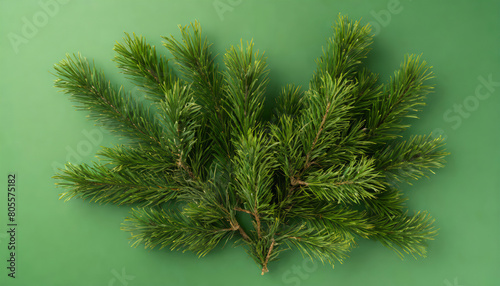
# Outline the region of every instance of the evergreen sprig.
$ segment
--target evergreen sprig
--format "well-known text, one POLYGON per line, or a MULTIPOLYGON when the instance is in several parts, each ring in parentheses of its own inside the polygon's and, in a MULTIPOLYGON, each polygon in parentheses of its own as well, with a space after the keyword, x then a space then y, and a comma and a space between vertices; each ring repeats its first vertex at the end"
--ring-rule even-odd
POLYGON ((399 254, 426 255, 426 242, 436 234, 432 218, 425 211, 410 215, 405 205, 406 198, 397 183, 415 180, 444 165, 443 139, 420 134, 400 141, 401 132, 410 126, 406 118, 416 118, 416 113, 424 104, 425 97, 432 89, 428 82, 433 76, 431 69, 419 56, 409 55, 387 84, 380 82, 378 76, 363 65, 373 39, 369 26, 340 15, 307 90, 295 85, 286 85, 277 97, 274 118, 267 122, 262 115, 268 81, 268 68, 263 53, 255 52, 253 41, 229 47, 224 56, 222 70, 216 63, 214 54, 198 23, 180 27, 182 38, 166 37, 164 45, 173 56, 171 60, 160 54, 140 36, 126 34, 123 42, 115 45, 117 66, 141 88, 151 107, 105 79, 104 74, 80 55, 70 55, 55 66, 57 79, 54 85, 71 96, 80 109, 87 110, 98 123, 130 139, 127 143, 104 148, 97 153, 104 163, 74 165, 70 163, 54 177, 68 190, 60 196, 66 199, 77 197, 95 202, 135 205, 121 229, 132 233, 133 245, 188 250, 203 256, 222 243, 233 242, 244 247, 265 274, 270 262, 277 260, 282 251, 297 249, 308 257, 332 264, 343 261, 359 237, 377 240, 399 254), (172 60, 181 71, 177 77, 169 64, 172 60), (242 216, 249 216, 252 226, 242 225, 242 216))

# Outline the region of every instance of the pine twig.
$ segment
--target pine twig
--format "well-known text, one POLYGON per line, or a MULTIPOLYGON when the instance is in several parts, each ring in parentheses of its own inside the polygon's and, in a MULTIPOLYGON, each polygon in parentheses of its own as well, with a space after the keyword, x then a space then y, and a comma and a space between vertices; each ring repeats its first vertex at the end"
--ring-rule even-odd
POLYGON ((267 267, 273 248, 275 244, 275 240, 276 239, 272 238, 270 247, 267 255, 264 262, 263 261, 263 266, 261 275, 265 275, 263 274, 269 272, 269 271, 267 267))

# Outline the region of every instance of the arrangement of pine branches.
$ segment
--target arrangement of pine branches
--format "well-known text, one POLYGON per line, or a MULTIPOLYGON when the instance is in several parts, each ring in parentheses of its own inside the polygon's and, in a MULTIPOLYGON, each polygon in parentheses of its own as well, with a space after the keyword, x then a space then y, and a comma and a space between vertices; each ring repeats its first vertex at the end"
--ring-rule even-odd
POLYGON ((414 136, 402 141, 400 133, 409 127, 404 118, 414 118, 432 87, 426 83, 432 76, 429 66, 417 56, 407 56, 388 83, 380 83, 377 76, 362 65, 373 43, 369 27, 340 16, 306 91, 294 85, 286 85, 277 98, 274 119, 270 121, 263 118, 263 107, 269 79, 265 56, 254 51, 252 42, 229 48, 224 55, 224 68, 219 67, 198 22, 181 28, 181 39, 166 36, 164 44, 173 57, 172 61, 180 72, 174 73, 167 58, 161 55, 141 37, 127 34, 123 42, 115 45, 115 61, 120 69, 141 88, 147 101, 135 99, 130 93, 106 80, 104 74, 80 55, 68 56, 55 66, 57 78, 55 86, 71 96, 81 110, 87 110, 97 122, 127 138, 126 144, 103 148, 98 154, 105 163, 74 165, 70 163, 55 176, 66 190, 60 197, 67 199, 76 197, 102 203, 135 204, 122 229, 133 234, 133 245, 188 250, 203 256, 219 244, 229 241, 244 247, 265 274, 270 262, 277 260, 280 252, 295 248, 308 256, 329 263, 342 262, 359 237, 377 240, 398 253, 426 256, 425 242, 436 234, 432 218, 425 212, 408 213, 404 204, 405 198, 395 183, 415 180, 444 165, 443 139, 426 136, 414 136), (253 222, 244 226, 245 216, 253 222))

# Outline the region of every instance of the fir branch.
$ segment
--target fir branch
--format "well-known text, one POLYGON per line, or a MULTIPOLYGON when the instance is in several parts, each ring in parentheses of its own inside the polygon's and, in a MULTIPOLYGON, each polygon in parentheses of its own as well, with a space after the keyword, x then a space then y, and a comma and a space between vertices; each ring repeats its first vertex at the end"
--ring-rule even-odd
POLYGON ((200 103, 204 117, 205 124, 209 126, 207 136, 210 140, 201 140, 207 144, 199 148, 210 148, 213 156, 221 167, 226 168, 226 172, 230 169, 229 162, 232 153, 231 138, 231 133, 228 116, 225 112, 224 105, 226 95, 225 91, 223 74, 220 72, 210 49, 211 45, 206 38, 202 38, 202 31, 200 23, 196 22, 188 26, 179 26, 181 31, 182 41, 176 40, 173 36, 167 37, 162 37, 167 41, 163 44, 172 54, 179 68, 188 82, 191 82, 196 101, 200 103))
POLYGON ((380 176, 374 167, 374 160, 363 157, 357 160, 354 160, 340 168, 324 170, 319 170, 307 176, 302 184, 308 188, 303 189, 308 191, 319 198, 340 203, 359 203, 361 200, 372 199, 376 196, 374 194, 382 190, 384 185, 380 180, 380 176))
POLYGON ((322 78, 323 82, 319 89, 312 89, 307 96, 307 107, 300 121, 301 126, 304 126, 300 130, 300 137, 304 152, 304 165, 301 171, 301 174, 309 168, 313 164, 319 164, 324 157, 324 153, 335 144, 338 139, 341 132, 348 127, 350 122, 349 113, 352 102, 352 98, 351 87, 341 80, 334 80, 328 76, 322 78))
POLYGON ((191 147, 191 151, 189 157, 189 164, 193 172, 199 176, 201 180, 205 180, 208 176, 210 167, 213 162, 214 157, 212 153, 212 145, 211 130, 209 124, 209 120, 204 117, 199 118, 198 126, 195 131, 195 135, 194 136, 196 139, 194 143, 191 147))
MULTIPOLYGON (((240 41, 240 46, 236 48, 233 45, 226 53, 224 59, 227 70, 225 74, 226 87, 225 88, 227 94, 223 105, 228 118, 232 122, 231 127, 233 139, 233 145, 235 145, 236 161, 238 160, 238 144, 244 144, 249 143, 241 141, 253 140, 251 133, 253 129, 258 125, 262 111, 262 106, 264 99, 264 92, 268 81, 267 76, 266 64, 264 58, 257 53, 253 53, 253 42, 249 42, 245 49, 240 41)), ((252 213, 258 226, 257 231, 260 238, 260 220, 257 208, 257 199, 250 205, 254 206, 252 213)), ((219 151, 218 154, 220 163, 223 163, 225 154, 219 151)), ((237 181, 238 167, 238 162, 233 173, 237 181)), ((258 140, 263 140, 257 135, 258 140)), ((255 146, 257 149, 261 146, 255 146)))
POLYGON ((290 84, 284 87, 281 91, 279 95, 276 100, 276 108, 275 113, 278 119, 284 116, 289 116, 292 118, 298 118, 301 114, 304 107, 304 94, 300 87, 301 86, 297 86, 290 84))
MULTIPOLYGON (((294 180, 297 172, 303 168, 303 150, 300 135, 300 130, 297 129, 302 112, 302 110, 305 106, 305 100, 300 88, 292 85, 287 85, 282 91, 277 101, 277 107, 275 111, 276 118, 274 118, 274 123, 269 124, 270 144, 274 145, 273 150, 278 169, 281 174, 275 172, 275 176, 281 177, 286 180, 290 181, 294 180)), ((290 188, 286 185, 279 188, 283 191, 277 193, 279 199, 281 200, 289 195, 290 188)), ((275 180, 276 183, 282 180, 275 180)))
POLYGON ((296 127, 297 122, 291 116, 283 115, 276 124, 270 124, 270 138, 273 145, 276 156, 276 160, 279 166, 280 170, 288 180, 292 180, 298 170, 302 169, 304 165, 302 144, 299 132, 296 127))
POLYGON ((366 68, 361 68, 356 74, 354 93, 355 95, 355 101, 353 105, 352 113, 357 116, 360 121, 365 119, 372 106, 373 102, 380 98, 383 86, 384 85, 378 82, 379 78, 378 74, 371 72, 366 68))
POLYGON ((364 204, 371 214, 375 214, 385 216, 392 216, 401 214, 405 207, 405 203, 407 199, 400 191, 391 187, 387 187, 387 188, 375 194, 373 198, 365 199, 364 204))
POLYGON ((340 131, 340 133, 334 144, 333 144, 326 150, 324 155, 321 159, 321 163, 322 169, 327 169, 336 166, 341 165, 353 160, 354 158, 369 155, 371 146, 374 144, 366 138, 366 133, 363 127, 364 123, 363 121, 351 120, 350 125, 344 129, 340 131))
POLYGON ((377 217, 373 218, 374 230, 374 234, 370 237, 377 240, 387 247, 392 249, 402 258, 403 254, 400 250, 415 257, 415 254, 425 257, 426 255, 426 242, 433 239, 436 234, 436 230, 432 225, 434 221, 427 212, 418 212, 412 216, 408 216, 408 212, 399 215, 386 217, 377 217))
POLYGON ((155 173, 168 172, 173 171, 176 167, 175 163, 176 159, 173 155, 163 149, 152 147, 141 146, 135 147, 127 147, 123 145, 116 145, 111 148, 107 147, 103 147, 97 154, 99 156, 106 159, 110 163, 115 165, 114 169, 118 170, 127 169, 140 173, 145 171, 155 173))
POLYGON ((117 54, 114 59, 118 66, 122 70, 124 74, 131 76, 135 83, 145 91, 149 95, 149 99, 156 101, 163 100, 166 92, 171 89, 175 79, 175 77, 168 65, 168 60, 163 56, 158 56, 155 47, 147 44, 144 37, 133 34, 132 38, 129 34, 125 33, 124 44, 117 43, 114 48, 117 54))
POLYGON ((188 250, 194 252, 200 256, 204 256, 214 248, 220 241, 231 239, 233 232, 233 227, 221 228, 208 224, 200 224, 175 211, 168 212, 163 209, 132 209, 131 216, 125 220, 122 230, 132 233, 133 246, 137 246, 143 242, 146 248, 154 248, 160 245, 160 249, 164 247, 169 246, 171 250, 188 250))
POLYGON ((297 202, 287 215, 289 218, 299 218, 308 222, 320 229, 325 229, 335 233, 341 233, 348 237, 351 234, 357 234, 366 239, 372 232, 373 226, 369 221, 367 212, 353 209, 347 206, 341 206, 332 204, 326 201, 320 201, 316 203, 309 203, 309 204, 297 202))
POLYGON ((393 179, 399 181, 407 181, 411 179, 417 179, 423 176, 427 173, 434 173, 432 169, 441 168, 444 166, 444 157, 449 154, 443 151, 444 142, 442 138, 438 138, 432 139, 430 134, 426 136, 413 136, 408 140, 389 145, 382 149, 378 150, 375 154, 377 169, 382 170, 388 179, 393 179))
POLYGON ((188 158, 191 152, 193 146, 196 142, 196 132, 199 125, 200 111, 199 105, 195 103, 195 100, 189 87, 176 82, 169 91, 166 92, 165 99, 160 102, 160 107, 162 120, 166 127, 166 144, 172 154, 177 157, 177 164, 179 168, 185 170, 193 179, 195 176, 190 169, 188 162, 188 158))
POLYGON ((271 244, 269 248, 268 252, 265 259, 263 263, 263 267, 262 270, 261 275, 263 275, 267 272, 269 271, 267 266, 270 260, 272 254, 273 254, 274 247, 276 243, 276 242, 274 238, 271 239, 271 244))
POLYGON ((186 203, 182 213, 196 221, 213 224, 218 220, 228 222, 233 230, 238 232, 245 241, 251 241, 251 239, 241 226, 236 217, 237 200, 236 195, 231 185, 228 185, 226 180, 222 176, 219 170, 215 168, 211 169, 207 181, 195 181, 191 180, 188 185, 184 187, 178 196, 178 200, 186 203))
POLYGON ((179 26, 182 37, 182 41, 178 41, 172 36, 162 38, 165 40, 164 45, 171 53, 174 57, 180 69, 188 80, 192 82, 203 105, 210 109, 214 109, 216 114, 220 114, 222 111, 223 92, 221 92, 223 88, 223 76, 218 70, 218 66, 215 62, 215 58, 210 50, 211 45, 207 40, 202 38, 202 30, 199 22, 187 26, 179 26))
POLYGON ((83 199, 88 199, 92 202, 122 204, 141 203, 145 205, 155 205, 164 203, 176 198, 179 191, 180 186, 170 180, 165 176, 158 176, 158 174, 149 174, 144 172, 139 175, 127 169, 118 170, 114 169, 110 169, 105 166, 94 163, 92 167, 86 164, 76 165, 67 162, 65 170, 61 170, 54 178, 59 179, 58 185, 69 190, 61 195, 60 199, 68 200, 75 197, 83 199))
POLYGON ((391 79, 388 85, 378 99, 373 105, 368 115, 366 123, 370 138, 377 142, 386 142, 387 140, 394 139, 398 137, 397 133, 406 129, 409 125, 402 123, 402 118, 416 118, 415 112, 422 106, 426 104, 423 101, 426 95, 431 91, 432 87, 424 84, 432 78, 433 74, 425 61, 421 61, 419 56, 410 55, 406 57, 400 68, 391 79))
POLYGON ((371 35, 371 28, 367 25, 362 27, 359 21, 349 21, 347 17, 339 15, 338 19, 334 27, 334 35, 328 41, 327 47, 323 51, 323 55, 316 61, 318 68, 311 81, 311 85, 316 88, 322 85, 322 77, 329 76, 333 79, 351 80, 355 77, 359 66, 370 50, 370 46, 374 38, 371 35))
POLYGON ((281 226, 281 222, 277 218, 267 224, 260 239, 253 240, 249 243, 247 243, 247 252, 254 260, 260 267, 262 276, 269 271, 268 266, 269 263, 277 260, 280 253, 288 249, 282 247, 283 237, 278 234, 281 226))
POLYGON ((122 88, 116 90, 105 78, 103 73, 97 70, 93 64, 89 64, 86 58, 79 55, 71 57, 67 54, 67 58, 55 66, 56 74, 59 78, 55 82, 55 86, 64 92, 71 95, 72 100, 79 104, 77 107, 82 110, 89 110, 92 117, 97 121, 108 127, 112 131, 117 131, 130 137, 141 143, 148 145, 164 146, 163 137, 163 128, 154 118, 152 114, 137 101, 132 97, 124 92, 122 88))
POLYGON ((281 237, 284 243, 291 248, 297 248, 302 254, 307 256, 312 260, 315 258, 319 259, 322 263, 327 262, 333 266, 335 262, 343 262, 351 248, 353 243, 352 239, 347 239, 342 235, 338 233, 328 231, 324 229, 319 229, 310 224, 305 223, 287 230, 281 237))
POLYGON ((265 60, 258 52, 253 53, 253 42, 247 43, 246 48, 244 48, 242 40, 237 48, 233 46, 225 53, 224 62, 227 68, 227 72, 225 73, 227 97, 227 112, 232 122, 233 136, 237 137, 241 135, 246 135, 249 130, 257 126, 261 120, 262 109, 264 101, 264 95, 265 89, 269 81, 267 77, 268 72, 265 60))
POLYGON ((236 208, 236 210, 247 212, 253 216, 258 238, 261 238, 261 222, 260 217, 263 215, 270 216, 272 209, 270 206, 272 198, 272 179, 271 175, 275 165, 274 158, 269 152, 270 146, 266 146, 265 138, 263 134, 258 134, 254 135, 250 133, 246 136, 241 136, 239 141, 235 143, 235 148, 234 169, 233 173, 234 177, 234 189, 241 201, 244 209, 236 208))

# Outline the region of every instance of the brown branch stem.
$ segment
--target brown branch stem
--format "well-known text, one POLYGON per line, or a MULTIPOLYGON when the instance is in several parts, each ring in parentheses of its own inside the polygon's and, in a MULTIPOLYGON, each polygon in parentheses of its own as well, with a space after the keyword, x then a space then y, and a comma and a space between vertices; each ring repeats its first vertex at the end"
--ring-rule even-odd
POLYGON ((233 209, 237 210, 235 211, 239 211, 244 212, 250 214, 252 214, 252 212, 248 210, 243 209, 238 207, 237 207, 233 209))
POLYGON ((256 222, 257 226, 257 232, 258 238, 261 238, 261 225, 260 216, 258 212, 257 213, 257 209, 255 206, 255 210, 256 211, 252 212, 251 211, 236 207, 235 210, 238 211, 244 212, 253 216, 256 222))
POLYGON ((232 228, 231 229, 235 231, 236 230, 238 230, 241 236, 242 236, 244 240, 250 241, 250 238, 239 224, 237 221, 234 221, 234 223, 231 219, 229 222, 230 222, 232 228))
POLYGON ((272 251, 275 244, 275 240, 276 239, 272 238, 271 246, 270 247, 267 255, 265 261, 264 261, 261 275, 265 275, 263 274, 269 271, 267 267, 272 251))

